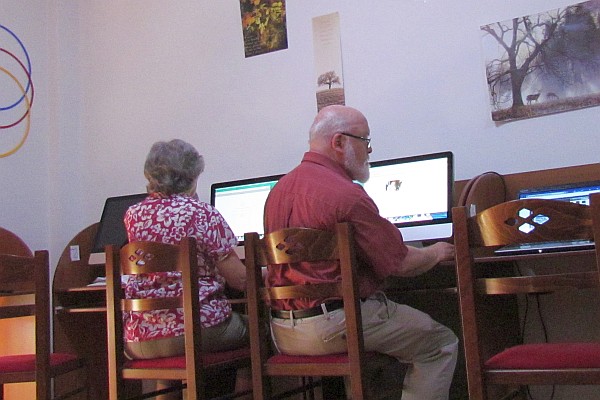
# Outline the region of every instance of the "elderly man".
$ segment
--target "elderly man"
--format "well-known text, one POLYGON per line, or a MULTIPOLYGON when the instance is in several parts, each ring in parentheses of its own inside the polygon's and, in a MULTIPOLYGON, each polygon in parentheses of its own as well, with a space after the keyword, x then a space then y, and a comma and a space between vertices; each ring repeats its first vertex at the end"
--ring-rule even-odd
MULTIPOLYGON (((398 229, 380 215, 373 201, 356 181, 365 182, 369 179, 369 156, 372 151, 369 125, 363 114, 354 108, 335 105, 323 108, 317 115, 309 131, 309 149, 298 166, 282 178, 270 193, 265 206, 265 231, 270 232, 287 227, 306 227, 332 231, 337 222, 350 222, 354 226, 359 264, 359 285, 365 346, 366 350, 385 353, 411 365, 404 379, 402 399, 408 400, 447 399, 457 357, 458 339, 451 330, 433 320, 429 315, 407 306, 390 301, 380 290, 387 276, 415 276, 431 269, 441 261, 453 259, 454 247, 443 241, 422 249, 405 245, 398 229)), ((321 300, 280 302, 277 307, 282 310, 321 309, 323 314, 306 318, 273 318, 271 324, 274 341, 279 351, 288 354, 331 354, 346 351, 344 313, 338 302, 328 303, 321 300)), ((288 265, 277 274, 268 273, 267 280, 270 286, 309 283, 338 280, 340 273, 338 265, 320 264, 308 267, 301 265, 288 265)))

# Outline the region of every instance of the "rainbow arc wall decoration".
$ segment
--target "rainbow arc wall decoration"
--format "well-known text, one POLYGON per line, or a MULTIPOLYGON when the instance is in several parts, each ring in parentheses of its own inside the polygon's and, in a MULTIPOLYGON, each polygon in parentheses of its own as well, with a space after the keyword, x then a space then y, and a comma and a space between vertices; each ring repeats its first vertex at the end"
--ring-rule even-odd
POLYGON ((24 144, 29 134, 31 125, 31 111, 33 103, 34 91, 31 70, 31 63, 29 55, 24 45, 17 35, 4 25, 0 24, 0 158, 8 157, 18 151, 24 144))

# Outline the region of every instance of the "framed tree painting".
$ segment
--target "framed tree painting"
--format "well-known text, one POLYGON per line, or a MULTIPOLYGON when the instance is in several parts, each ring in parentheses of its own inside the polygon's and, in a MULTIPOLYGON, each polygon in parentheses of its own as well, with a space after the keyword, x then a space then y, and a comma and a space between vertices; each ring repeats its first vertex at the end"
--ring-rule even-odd
POLYGON ((481 26, 487 83, 493 121, 505 121, 534 117, 593 106, 600 104, 600 0, 593 0, 556 9, 481 26))

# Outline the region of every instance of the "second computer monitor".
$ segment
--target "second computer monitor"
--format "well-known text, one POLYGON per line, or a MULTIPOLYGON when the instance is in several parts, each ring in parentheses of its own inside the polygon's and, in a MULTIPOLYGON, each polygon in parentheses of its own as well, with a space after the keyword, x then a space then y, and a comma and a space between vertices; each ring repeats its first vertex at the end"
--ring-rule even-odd
POLYGON ((370 179, 363 185, 366 191, 374 201, 379 209, 380 215, 387 219, 399 228, 406 242, 419 242, 447 238, 452 235, 451 207, 452 209, 454 176, 453 171, 453 154, 449 152, 436 153, 371 162, 370 179))
POLYGON ((220 182, 211 184, 211 203, 223 216, 236 236, 241 245, 243 238, 245 232, 258 232, 261 236, 264 232, 263 222, 264 206, 268 195, 271 189, 277 182, 282 175, 271 175, 248 179, 220 182))

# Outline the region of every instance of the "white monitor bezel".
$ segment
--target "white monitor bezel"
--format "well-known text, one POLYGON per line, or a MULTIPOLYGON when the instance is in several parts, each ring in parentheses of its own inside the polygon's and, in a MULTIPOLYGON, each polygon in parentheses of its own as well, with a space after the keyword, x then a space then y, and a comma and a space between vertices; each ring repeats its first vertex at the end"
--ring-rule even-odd
POLYGON ((373 173, 373 169, 393 165, 406 164, 439 159, 446 160, 446 196, 445 196, 447 212, 445 217, 431 220, 426 220, 406 222, 392 222, 402 233, 405 242, 418 242, 432 240, 446 239, 452 236, 452 219, 451 212, 453 204, 454 168, 454 160, 453 153, 449 151, 440 152, 376 161, 370 162, 371 173, 373 173))
MULTIPOLYGON (((218 204, 216 204, 217 192, 220 190, 227 189, 251 187, 254 185, 259 185, 268 183, 277 182, 284 174, 277 174, 275 175, 270 175, 251 178, 227 181, 218 182, 211 184, 210 200, 210 204, 218 210, 223 216, 226 221, 230 223, 227 213, 220 209, 218 204)), ((231 227, 238 240, 239 245, 243 245, 243 234, 246 232, 236 232, 235 227, 231 227)), ((260 224, 260 229, 255 229, 261 236, 264 232, 264 226, 260 224)), ((263 210, 260 211, 261 219, 264 211, 264 204, 262 204, 263 210)))

